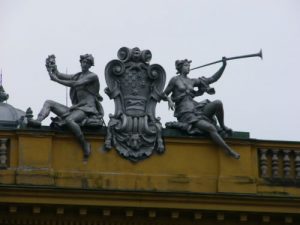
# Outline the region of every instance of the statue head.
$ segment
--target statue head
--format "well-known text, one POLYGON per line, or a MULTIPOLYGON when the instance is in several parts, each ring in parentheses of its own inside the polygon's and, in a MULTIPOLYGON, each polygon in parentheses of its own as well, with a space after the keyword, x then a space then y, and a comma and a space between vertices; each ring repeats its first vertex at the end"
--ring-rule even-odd
POLYGON ((90 54, 84 54, 86 55, 81 55, 80 58, 81 68, 82 66, 82 71, 86 71, 92 66, 94 66, 94 57, 90 54))
POLYGON ((175 62, 175 66, 178 74, 185 74, 185 75, 189 73, 190 69, 190 65, 192 61, 190 60, 185 59, 183 60, 176 60, 175 62))

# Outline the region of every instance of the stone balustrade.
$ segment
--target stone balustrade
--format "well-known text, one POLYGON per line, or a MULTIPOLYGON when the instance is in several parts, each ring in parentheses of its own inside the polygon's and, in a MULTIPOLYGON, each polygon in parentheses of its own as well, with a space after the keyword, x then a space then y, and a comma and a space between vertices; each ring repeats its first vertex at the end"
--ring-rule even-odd
POLYGON ((265 179, 269 181, 274 184, 280 183, 283 185, 296 185, 300 184, 300 148, 295 149, 280 147, 282 148, 278 148, 271 147, 269 148, 258 148, 258 156, 259 160, 258 164, 260 175, 260 177, 265 179))

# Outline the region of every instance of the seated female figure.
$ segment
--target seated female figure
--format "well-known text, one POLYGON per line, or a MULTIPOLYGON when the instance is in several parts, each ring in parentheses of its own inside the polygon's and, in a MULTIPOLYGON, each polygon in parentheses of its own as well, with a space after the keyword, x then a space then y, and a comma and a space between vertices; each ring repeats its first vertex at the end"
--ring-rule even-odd
POLYGON ((162 100, 168 100, 170 108, 174 110, 174 115, 185 130, 189 131, 198 130, 209 134, 213 141, 225 150, 226 153, 234 158, 239 159, 240 155, 228 146, 218 132, 217 121, 219 124, 222 133, 228 134, 232 132, 231 129, 227 128, 224 123, 224 112, 222 102, 219 100, 212 101, 206 100, 199 102, 194 101, 194 97, 201 95, 205 92, 210 94, 214 94, 214 89, 209 87, 209 84, 216 82, 222 75, 226 66, 226 57, 222 58, 223 63, 222 67, 212 76, 207 78, 203 77, 196 79, 192 79, 188 77, 190 70, 190 65, 191 61, 187 60, 177 60, 175 64, 179 75, 172 78, 162 95, 162 100), (171 99, 167 96, 172 92, 171 99), (199 87, 196 92, 195 87, 199 87))

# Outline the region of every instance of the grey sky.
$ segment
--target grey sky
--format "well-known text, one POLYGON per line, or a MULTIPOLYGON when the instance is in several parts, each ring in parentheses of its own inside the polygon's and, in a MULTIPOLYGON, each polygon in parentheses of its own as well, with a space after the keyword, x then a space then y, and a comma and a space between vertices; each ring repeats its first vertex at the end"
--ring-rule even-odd
MULTIPOLYGON (((160 63, 167 71, 167 82, 175 73, 174 60, 186 58, 193 60, 192 67, 227 57, 258 52, 261 47, 265 56, 262 62, 258 57, 228 62, 228 65, 222 78, 215 84, 216 94, 212 96, 203 96, 198 98, 221 99, 224 103, 227 126, 239 131, 250 131, 251 137, 261 139, 300 140, 300 105, 298 84, 300 80, 298 69, 300 54, 300 0, 189 0, 185 1, 175 0, 115 0, 105 1, 87 0, 83 1, 67 0, 0 0, 0 67, 3 71, 3 82, 5 90, 10 94, 9 103, 23 110, 30 106, 36 115, 47 98, 65 103, 65 87, 50 81, 45 68, 45 58, 50 54, 55 54, 59 70, 64 73, 67 67, 69 74, 80 71, 79 54, 92 53, 95 58, 95 66, 91 69, 99 76, 101 84, 101 94, 104 98, 105 121, 109 120, 107 115, 114 112, 114 104, 104 93, 105 84, 104 71, 106 63, 115 58, 119 47, 138 47, 152 51, 152 63, 160 63)), ((173 113, 167 109, 167 103, 163 102, 157 106, 157 115, 161 117, 163 123, 174 120, 173 113)), ((220 64, 191 72, 189 77, 210 76, 218 69, 220 64)), ((44 124, 50 123, 48 119, 44 124)))

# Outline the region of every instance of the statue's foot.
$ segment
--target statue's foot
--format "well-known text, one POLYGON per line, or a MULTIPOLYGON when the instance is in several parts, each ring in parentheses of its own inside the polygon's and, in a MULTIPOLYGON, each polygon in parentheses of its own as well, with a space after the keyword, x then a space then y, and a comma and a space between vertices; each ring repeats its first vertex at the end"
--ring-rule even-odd
POLYGON ((235 159, 239 160, 240 158, 240 154, 232 150, 233 151, 228 151, 228 155, 234 158, 235 159))
POLYGON ((226 137, 231 136, 232 136, 233 132, 233 130, 232 129, 225 126, 224 127, 223 125, 222 130, 225 134, 226 137))
POLYGON ((164 146, 163 145, 159 145, 157 148, 157 152, 160 154, 164 153, 165 151, 164 146))
POLYGON ((235 152, 232 156, 233 158, 239 160, 240 158, 240 154, 236 153, 235 152))
POLYGON ((29 119, 27 124, 29 127, 33 127, 37 128, 41 127, 41 121, 33 119, 29 119))
POLYGON ((104 151, 109 151, 112 147, 111 140, 106 140, 104 145, 103 148, 104 151))
POLYGON ((84 146, 84 150, 83 161, 86 162, 87 162, 88 159, 91 153, 91 147, 90 143, 85 143, 84 146))
POLYGON ((164 153, 165 150, 164 145, 162 140, 160 139, 159 141, 158 139, 157 152, 160 154, 164 153))

